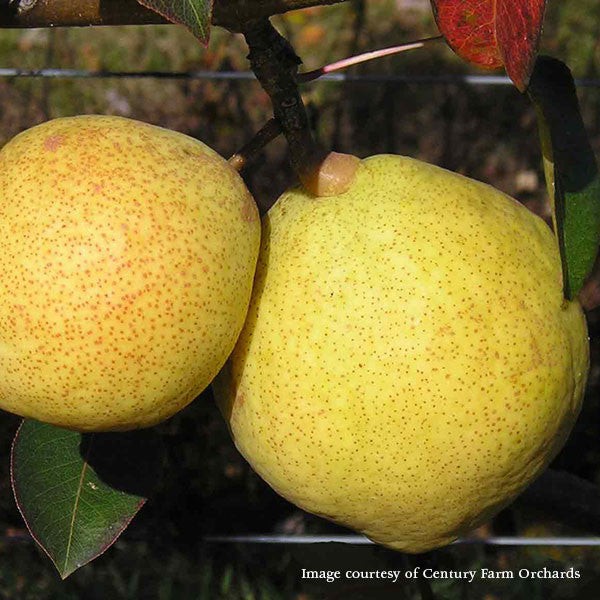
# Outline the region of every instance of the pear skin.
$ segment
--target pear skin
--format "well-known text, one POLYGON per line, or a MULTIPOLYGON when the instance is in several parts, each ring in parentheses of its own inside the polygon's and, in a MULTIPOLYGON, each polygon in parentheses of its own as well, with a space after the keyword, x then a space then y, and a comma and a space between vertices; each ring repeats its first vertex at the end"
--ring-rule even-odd
POLYGON ((561 264, 555 239, 548 225, 516 201, 490 186, 410 158, 383 154, 363 160, 347 193, 321 199, 299 188, 284 193, 263 219, 261 248, 248 318, 232 355, 214 383, 216 398, 238 449, 262 478, 284 497, 306 510, 351 528, 388 547, 414 553, 442 546, 482 524, 513 500, 545 468, 564 443, 579 412, 589 363, 586 324, 580 305, 563 299, 561 264))
POLYGON ((256 206, 240 177, 221 156, 199 141, 179 133, 124 118, 90 115, 52 120, 19 134, 0 151, 0 346, 0 407, 16 414, 81 431, 126 430, 154 425, 182 409, 209 384, 232 350, 246 316, 260 240, 260 223, 256 206))

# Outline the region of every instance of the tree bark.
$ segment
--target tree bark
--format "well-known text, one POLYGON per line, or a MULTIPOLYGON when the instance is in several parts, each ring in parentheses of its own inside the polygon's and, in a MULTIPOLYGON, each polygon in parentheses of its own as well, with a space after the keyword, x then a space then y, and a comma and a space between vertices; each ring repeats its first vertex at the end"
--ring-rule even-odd
MULTIPOLYGON (((142 6, 135 0, 0 0, 0 28, 21 28, 66 26, 153 24, 168 23, 165 19, 156 13, 142 6)), ((243 24, 250 20, 259 19, 293 10, 319 5, 340 3, 347 0, 215 0, 213 10, 212 23, 234 31, 240 31, 243 24)))
POLYGON ((311 131, 308 117, 298 88, 297 70, 301 62, 289 42, 278 33, 267 18, 249 22, 242 30, 250 51, 248 56, 252 69, 261 85, 271 99, 275 119, 279 124, 288 144, 291 164, 301 180, 311 175, 327 154, 315 141, 311 131))

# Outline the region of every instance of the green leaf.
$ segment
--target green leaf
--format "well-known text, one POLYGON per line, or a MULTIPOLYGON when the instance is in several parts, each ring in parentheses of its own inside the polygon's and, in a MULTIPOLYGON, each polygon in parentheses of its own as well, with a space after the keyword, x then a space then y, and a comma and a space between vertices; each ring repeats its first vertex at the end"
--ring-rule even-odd
POLYGON ((567 299, 574 299, 581 290, 585 280, 592 270, 600 241, 600 180, 597 164, 581 116, 574 82, 568 67, 559 60, 540 55, 537 60, 527 91, 536 109, 548 190, 552 203, 554 226, 559 245, 563 269, 564 293, 567 299))
POLYGON ((63 579, 107 550, 127 526, 146 500, 156 480, 160 459, 158 436, 151 429, 125 433, 104 433, 82 434, 32 420, 24 420, 14 439, 11 456, 11 477, 16 503, 32 536, 52 560, 63 579))
POLYGON ((142 5, 158 13, 171 22, 184 25, 205 45, 209 42, 211 20, 213 4, 213 0, 136 0, 142 5))

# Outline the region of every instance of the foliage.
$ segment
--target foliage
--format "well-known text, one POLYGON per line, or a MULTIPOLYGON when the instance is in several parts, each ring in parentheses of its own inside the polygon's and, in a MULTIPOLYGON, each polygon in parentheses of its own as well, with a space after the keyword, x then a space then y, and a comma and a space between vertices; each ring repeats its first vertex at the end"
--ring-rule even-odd
POLYGON ((11 478, 18 507, 32 535, 52 560, 63 578, 107 550, 143 505, 157 477, 160 451, 155 432, 151 429, 120 434, 81 434, 32 420, 23 420, 14 441, 11 456, 11 478))
POLYGON ((538 58, 529 88, 528 93, 537 110, 548 192, 551 201, 554 225, 563 261, 563 278, 566 298, 572 299, 578 296, 592 268, 597 253, 600 231, 600 181, 595 156, 591 149, 579 111, 576 90, 568 67, 560 61, 543 56, 538 58))
POLYGON ((453 0, 431 0, 438 26, 452 48, 467 62, 489 69, 504 68, 519 90, 524 91, 534 66, 545 8, 546 0, 478 0, 457 2, 453 0))
POLYGON ((205 45, 209 39, 210 20, 212 11, 212 0, 137 0, 143 5, 166 17, 170 22, 184 24, 205 45))

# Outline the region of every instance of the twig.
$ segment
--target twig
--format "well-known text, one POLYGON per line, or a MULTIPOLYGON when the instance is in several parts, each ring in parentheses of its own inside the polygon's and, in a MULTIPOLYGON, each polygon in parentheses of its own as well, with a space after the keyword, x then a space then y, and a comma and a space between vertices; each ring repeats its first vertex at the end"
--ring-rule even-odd
MULTIPOLYGON (((16 28, 68 26, 149 24, 168 23, 166 19, 157 13, 140 5, 136 0, 39 0, 32 5, 30 0, 16 0, 10 3, 4 0, 0 4, 0 28, 16 28)), ((251 19, 256 19, 318 5, 335 4, 346 0, 215 0, 212 13, 212 24, 222 26, 234 31, 240 31, 240 25, 251 19)))
POLYGON ((232 167, 240 172, 254 156, 264 147, 280 135, 282 131, 280 124, 275 118, 271 118, 246 144, 230 157, 229 162, 232 167))
POLYGON ((297 80, 304 83, 312 81, 320 77, 325 74, 340 70, 360 63, 414 49, 420 48, 431 42, 442 40, 443 36, 437 36, 414 41, 396 46, 368 52, 338 61, 312 71, 302 73, 297 76, 297 80))
POLYGON ((248 24, 243 31, 250 52, 248 57, 252 68, 258 80, 271 99, 274 115, 279 123, 288 143, 291 163, 295 171, 301 179, 309 176, 323 160, 327 153, 317 144, 312 135, 307 114, 298 89, 296 74, 300 60, 289 43, 277 32, 268 19, 262 19, 248 24))
MULTIPOLYGON (((326 65, 315 70, 296 75, 296 81, 304 83, 313 81, 326 74, 333 72, 364 62, 405 51, 422 47, 429 43, 443 39, 441 36, 426 38, 396 46, 368 52, 354 56, 326 65)), ((256 153, 277 137, 283 131, 278 119, 271 119, 256 133, 254 137, 229 159, 230 164, 238 171, 243 169, 256 153)), ((297 65, 297 56, 293 63, 297 65)))

